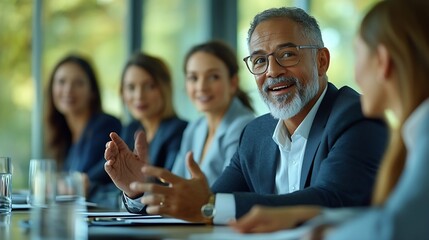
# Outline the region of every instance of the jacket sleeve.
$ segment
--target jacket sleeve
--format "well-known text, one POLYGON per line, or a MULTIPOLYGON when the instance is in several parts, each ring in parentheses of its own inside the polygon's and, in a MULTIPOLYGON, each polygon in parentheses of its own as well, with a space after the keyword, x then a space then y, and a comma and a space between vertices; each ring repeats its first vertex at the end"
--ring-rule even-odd
POLYGON ((87 159, 84 163, 83 171, 86 172, 91 182, 91 183, 98 184, 110 183, 111 181, 110 177, 107 174, 104 169, 104 165, 105 161, 104 156, 105 144, 110 140, 109 135, 111 132, 115 132, 120 133, 122 127, 121 122, 117 119, 111 116, 101 118, 90 130, 91 132, 89 140, 86 147, 86 154, 84 155, 87 159))

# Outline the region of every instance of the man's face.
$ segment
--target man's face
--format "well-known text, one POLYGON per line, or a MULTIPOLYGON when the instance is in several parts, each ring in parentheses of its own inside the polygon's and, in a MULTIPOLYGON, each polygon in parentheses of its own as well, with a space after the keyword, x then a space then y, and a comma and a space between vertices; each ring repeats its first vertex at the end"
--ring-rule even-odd
MULTIPOLYGON (((263 99, 268 106, 272 115, 276 118, 281 119, 288 119, 293 117, 300 112, 305 105, 316 96, 319 90, 319 80, 317 66, 317 62, 311 49, 299 49, 300 60, 299 63, 290 67, 284 67, 279 65, 273 56, 268 57, 269 64, 266 72, 255 76, 259 91, 263 99)), ((249 46, 250 54, 269 54, 286 44, 301 45, 306 45, 310 44, 302 35, 297 24, 290 20, 283 18, 274 18, 276 19, 267 20, 259 24, 255 29, 250 39, 249 46)))

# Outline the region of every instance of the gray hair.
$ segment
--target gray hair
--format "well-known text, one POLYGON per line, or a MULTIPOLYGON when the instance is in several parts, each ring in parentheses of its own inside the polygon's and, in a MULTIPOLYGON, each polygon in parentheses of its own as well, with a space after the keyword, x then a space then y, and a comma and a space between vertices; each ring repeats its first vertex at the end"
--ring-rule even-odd
POLYGON ((314 44, 320 47, 324 47, 324 45, 321 33, 320 28, 316 19, 308 14, 303 10, 299 8, 293 7, 283 7, 279 8, 274 8, 268 9, 256 15, 251 23, 250 27, 248 31, 248 36, 247 41, 250 45, 250 39, 255 29, 261 22, 275 18, 287 18, 297 23, 301 26, 301 32, 304 38, 310 41, 310 44, 314 44))

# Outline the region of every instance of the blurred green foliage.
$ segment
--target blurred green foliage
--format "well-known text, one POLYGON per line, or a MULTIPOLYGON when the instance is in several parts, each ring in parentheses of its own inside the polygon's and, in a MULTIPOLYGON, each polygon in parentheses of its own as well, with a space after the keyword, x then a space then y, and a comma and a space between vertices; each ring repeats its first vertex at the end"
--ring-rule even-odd
MULTIPOLYGON (((66 54, 73 52, 81 53, 91 58, 97 71, 102 90, 103 106, 106 111, 119 117, 123 115, 118 90, 121 71, 127 56, 125 52, 125 22, 127 1, 117 0, 60 0, 58 1, 43 1, 43 47, 42 70, 44 86, 56 62, 66 54)), ((31 115, 34 93, 31 71, 31 36, 33 0, 8 0, 0 2, 0 155, 11 156, 14 166, 13 188, 27 188, 27 176, 28 162, 31 157, 31 115)), ((186 52, 192 45, 205 41, 207 18, 206 14, 207 2, 202 0, 146 0, 143 16, 143 50, 165 59, 172 70, 175 90, 175 105, 180 115, 191 120, 195 111, 187 98, 184 90, 183 73, 183 58, 186 52)), ((369 6, 379 0, 311 0, 309 5, 311 13, 319 21, 326 46, 331 50, 331 64, 328 73, 330 81, 338 86, 349 85, 356 88, 353 79, 353 40, 360 17, 369 6)), ((257 113, 261 114, 267 111, 258 94, 253 76, 249 73, 241 59, 248 55, 246 39, 249 24, 256 13, 271 7, 290 6, 300 1, 286 0, 238 0, 238 55, 240 66, 241 85, 252 97, 257 113)))

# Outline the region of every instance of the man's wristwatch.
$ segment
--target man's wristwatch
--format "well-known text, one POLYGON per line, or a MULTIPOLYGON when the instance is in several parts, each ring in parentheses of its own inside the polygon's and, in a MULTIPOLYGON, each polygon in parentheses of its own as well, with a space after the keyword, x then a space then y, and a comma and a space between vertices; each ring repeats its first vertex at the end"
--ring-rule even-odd
POLYGON ((214 217, 216 212, 215 207, 215 196, 216 195, 212 194, 209 199, 208 203, 202 206, 201 209, 202 216, 207 219, 211 223, 214 217))

